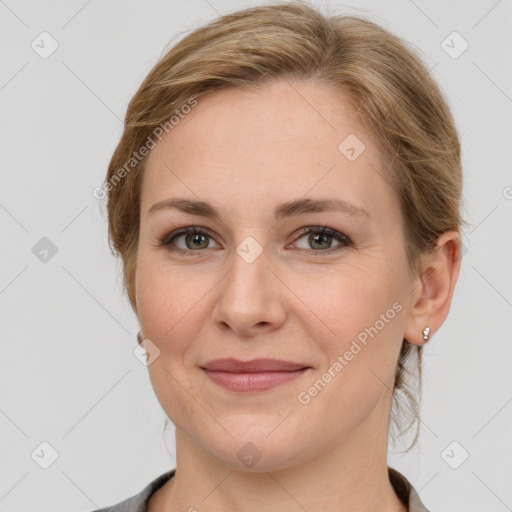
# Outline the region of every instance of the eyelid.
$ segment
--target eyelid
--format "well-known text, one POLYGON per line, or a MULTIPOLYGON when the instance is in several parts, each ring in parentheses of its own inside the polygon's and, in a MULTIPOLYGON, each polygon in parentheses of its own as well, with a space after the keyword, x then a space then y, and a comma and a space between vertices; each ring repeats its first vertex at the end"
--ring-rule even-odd
MULTIPOLYGON (((171 241, 180 236, 188 234, 204 234, 215 240, 216 238, 212 231, 208 228, 200 226, 188 226, 174 230, 167 234, 161 239, 160 244, 164 246, 171 245, 171 241)), ((183 250, 178 248, 177 251, 183 250)))
MULTIPOLYGON (((287 248, 301 238, 310 233, 321 234, 325 234, 339 242, 339 244, 324 250, 304 249, 300 248, 299 252, 303 254, 318 256, 333 254, 345 248, 354 247, 354 244, 349 236, 337 230, 328 227, 328 226, 310 225, 301 228, 295 233, 292 241, 286 244, 285 248, 287 248)), ((205 234, 217 243, 216 237, 210 229, 202 226, 188 226, 177 229, 166 235, 159 241, 159 245, 166 248, 170 251, 180 253, 180 255, 187 255, 194 256, 206 251, 206 249, 197 250, 189 249, 184 249, 177 247, 173 247, 173 240, 183 235, 190 234, 205 234)))
MULTIPOLYGON (((349 236, 343 233, 329 227, 325 226, 312 225, 310 226, 306 226, 300 229, 298 233, 294 235, 293 243, 305 235, 310 233, 325 234, 343 243, 347 246, 353 245, 353 243, 349 236)), ((326 252, 330 249, 323 251, 313 251, 316 252, 326 252)))

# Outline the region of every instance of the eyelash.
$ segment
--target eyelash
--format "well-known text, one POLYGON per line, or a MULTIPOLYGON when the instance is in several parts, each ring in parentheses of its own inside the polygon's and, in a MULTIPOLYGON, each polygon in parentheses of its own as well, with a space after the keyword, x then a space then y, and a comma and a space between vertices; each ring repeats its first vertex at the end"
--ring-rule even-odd
MULTIPOLYGON (((305 235, 312 233, 329 236, 340 242, 341 244, 332 248, 321 250, 312 250, 302 249, 300 250, 310 255, 319 256, 323 254, 331 254, 347 247, 352 247, 353 243, 349 237, 342 233, 326 226, 308 226, 302 228, 292 243, 296 242, 305 235)), ((178 237, 185 234, 196 234, 205 235, 213 239, 214 238, 208 229, 196 226, 188 226, 168 234, 160 241, 159 245, 173 252, 177 253, 181 256, 195 256, 205 251, 205 249, 197 251, 172 248, 172 242, 178 237)))

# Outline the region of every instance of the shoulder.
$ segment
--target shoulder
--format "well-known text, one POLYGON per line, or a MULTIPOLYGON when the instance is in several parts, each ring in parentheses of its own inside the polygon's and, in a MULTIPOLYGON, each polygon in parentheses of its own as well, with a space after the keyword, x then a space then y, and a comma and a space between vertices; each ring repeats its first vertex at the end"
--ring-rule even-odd
POLYGON ((91 512, 146 512, 148 503, 152 495, 170 479, 175 475, 175 469, 159 476, 152 481, 138 493, 128 498, 123 501, 105 508, 95 510, 91 512))
POLYGON ((404 475, 398 471, 388 466, 388 472, 390 481, 396 493, 402 501, 408 505, 408 512, 430 512, 421 501, 416 490, 404 475))
MULTIPOLYGON (((152 481, 138 493, 123 501, 111 506, 93 511, 94 512, 146 512, 148 503, 152 495, 169 480, 175 475, 175 469, 159 476, 152 481)), ((418 494, 407 478, 395 469, 388 467, 389 478, 397 494, 408 506, 409 512, 430 512, 423 504, 420 499, 418 494)))

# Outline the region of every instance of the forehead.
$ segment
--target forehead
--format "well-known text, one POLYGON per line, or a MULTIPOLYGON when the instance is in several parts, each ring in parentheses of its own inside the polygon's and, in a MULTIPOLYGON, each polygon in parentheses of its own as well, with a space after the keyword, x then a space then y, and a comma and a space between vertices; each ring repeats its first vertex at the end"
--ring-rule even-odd
POLYGON ((228 203, 232 211, 267 208, 269 212, 273 203, 309 195, 317 197, 339 195, 369 209, 387 206, 385 199, 396 202, 393 191, 385 180, 381 153, 371 135, 363 129, 354 112, 351 102, 331 86, 324 84, 278 80, 256 88, 237 88, 216 91, 198 98, 198 104, 159 142, 146 158, 142 191, 142 210, 147 210, 153 203, 174 195, 195 196, 228 203))
POLYGON ((288 143, 294 140, 304 141, 319 148, 326 149, 338 156, 338 144, 349 134, 357 134, 364 142, 367 150, 377 156, 374 142, 361 126, 348 97, 328 84, 299 81, 273 80, 258 86, 223 89, 211 92, 198 98, 198 105, 180 118, 178 122, 149 155, 147 164, 163 153, 175 151, 205 154, 210 148, 223 159, 230 156, 234 158, 252 148, 251 153, 258 153, 256 142, 270 146, 288 143))

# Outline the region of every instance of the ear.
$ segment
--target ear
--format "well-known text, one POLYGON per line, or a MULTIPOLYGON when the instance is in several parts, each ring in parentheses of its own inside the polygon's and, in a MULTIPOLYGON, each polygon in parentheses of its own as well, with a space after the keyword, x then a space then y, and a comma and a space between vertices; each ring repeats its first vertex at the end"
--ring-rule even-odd
POLYGON ((410 313, 405 325, 404 337, 412 344, 422 345, 426 343, 423 338, 423 329, 428 326, 430 330, 430 335, 438 331, 444 322, 449 312, 455 286, 459 275, 461 260, 461 241, 460 234, 456 231, 448 231, 439 236, 435 250, 422 256, 420 267, 420 273, 414 283, 414 288, 410 295, 412 296, 410 313))

